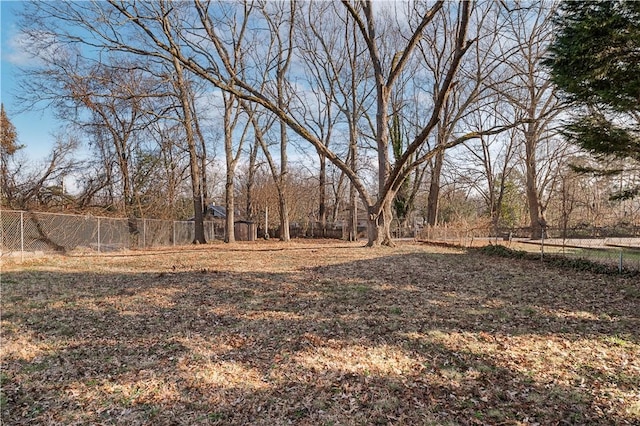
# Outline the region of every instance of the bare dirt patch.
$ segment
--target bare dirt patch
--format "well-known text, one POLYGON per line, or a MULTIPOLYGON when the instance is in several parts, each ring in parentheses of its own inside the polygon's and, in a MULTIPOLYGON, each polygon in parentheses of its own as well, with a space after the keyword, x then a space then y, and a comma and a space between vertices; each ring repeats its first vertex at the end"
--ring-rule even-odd
POLYGON ((99 256, 51 257, 2 266, 2 344, 1 399, 3 424, 24 425, 83 424, 152 425, 258 424, 341 425, 372 424, 640 424, 640 288, 636 280, 558 269, 524 260, 506 259, 406 243, 395 248, 366 249, 346 242, 302 242, 291 243, 263 242, 252 244, 203 246, 99 256))

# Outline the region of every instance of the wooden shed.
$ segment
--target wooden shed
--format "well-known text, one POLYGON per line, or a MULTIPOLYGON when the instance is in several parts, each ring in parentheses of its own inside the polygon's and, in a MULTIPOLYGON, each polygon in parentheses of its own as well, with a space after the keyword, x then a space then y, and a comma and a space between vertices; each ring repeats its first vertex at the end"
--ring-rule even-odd
POLYGON ((255 241, 257 238, 257 227, 255 223, 250 221, 244 221, 242 220, 234 222, 234 233, 236 241, 255 241))

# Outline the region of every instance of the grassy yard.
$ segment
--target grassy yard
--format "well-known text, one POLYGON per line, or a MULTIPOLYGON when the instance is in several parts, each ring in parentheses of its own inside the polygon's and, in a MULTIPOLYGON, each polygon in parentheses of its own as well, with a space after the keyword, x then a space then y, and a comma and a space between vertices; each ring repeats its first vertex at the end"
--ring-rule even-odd
POLYGON ((561 269, 533 261, 501 258, 409 243, 393 248, 368 249, 344 242, 297 242, 285 244, 271 241, 231 246, 223 244, 111 255, 50 257, 15 265, 4 259, 1 276, 2 298, 1 387, 2 425, 245 425, 369 425, 406 424, 427 425, 640 424, 640 285, 637 280, 561 269))

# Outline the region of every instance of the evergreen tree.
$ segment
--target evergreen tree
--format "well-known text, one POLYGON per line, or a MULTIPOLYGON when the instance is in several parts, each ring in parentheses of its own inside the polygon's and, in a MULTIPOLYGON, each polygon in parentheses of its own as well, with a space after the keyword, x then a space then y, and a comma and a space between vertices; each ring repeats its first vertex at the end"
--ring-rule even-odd
POLYGON ((9 169, 9 159, 19 150, 23 147, 17 143, 17 133, 15 127, 9 119, 5 111, 3 103, 0 106, 0 177, 1 183, 0 187, 1 193, 1 204, 8 206, 14 195, 14 187, 9 169))
POLYGON ((14 155, 13 154, 22 147, 17 144, 17 135, 15 127, 9 119, 5 111, 3 103, 0 108, 0 147, 3 158, 14 155))
MULTIPOLYGON (((566 99, 576 105, 576 113, 565 127, 564 135, 570 140, 598 157, 612 156, 640 161, 640 2, 625 0, 612 1, 566 2, 561 3, 560 13, 556 20, 558 28, 556 39, 549 49, 549 56, 544 62, 550 69, 553 82, 565 93, 566 99)), ((620 192, 625 197, 639 195, 640 188, 633 188, 620 192)))

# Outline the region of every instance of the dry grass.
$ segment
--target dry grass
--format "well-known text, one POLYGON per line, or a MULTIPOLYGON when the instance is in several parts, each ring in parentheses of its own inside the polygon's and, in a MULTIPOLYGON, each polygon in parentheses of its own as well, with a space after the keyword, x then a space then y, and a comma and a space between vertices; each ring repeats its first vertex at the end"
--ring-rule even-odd
POLYGON ((367 249, 348 243, 314 241, 290 243, 264 242, 233 246, 217 245, 115 255, 55 257, 2 266, 2 423, 16 425, 117 425, 296 424, 301 425, 442 424, 640 424, 640 288, 637 281, 558 269, 526 261, 496 258, 415 244, 400 245, 396 248, 367 249))

